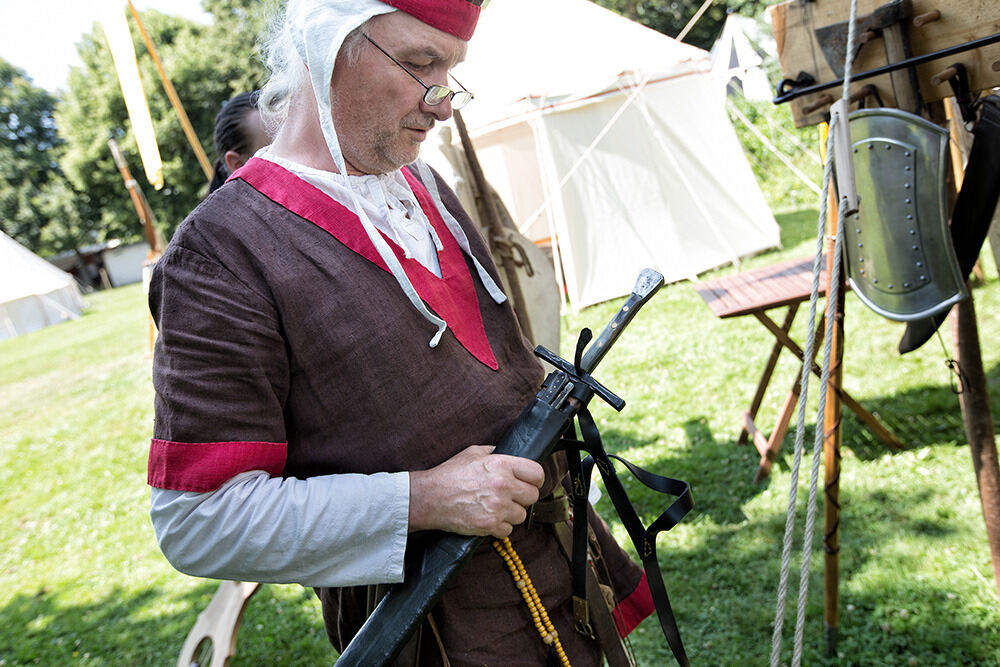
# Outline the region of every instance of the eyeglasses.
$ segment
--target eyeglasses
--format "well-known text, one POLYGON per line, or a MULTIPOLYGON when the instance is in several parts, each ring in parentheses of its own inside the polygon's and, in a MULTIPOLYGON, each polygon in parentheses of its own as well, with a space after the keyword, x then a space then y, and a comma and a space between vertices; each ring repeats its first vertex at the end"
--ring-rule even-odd
POLYGON ((415 80, 426 90, 422 101, 431 106, 438 105, 449 98, 452 108, 457 110, 466 106, 474 97, 453 75, 449 74, 463 90, 454 91, 448 87, 440 85, 434 85, 428 86, 405 66, 376 43, 366 34, 362 33, 362 36, 415 80))

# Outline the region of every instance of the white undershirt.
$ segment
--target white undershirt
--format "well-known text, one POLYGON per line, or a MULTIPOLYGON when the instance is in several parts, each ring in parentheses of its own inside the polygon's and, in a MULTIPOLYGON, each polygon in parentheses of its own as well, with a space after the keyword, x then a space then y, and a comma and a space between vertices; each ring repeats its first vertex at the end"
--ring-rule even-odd
MULTIPOLYGON (((409 473, 344 474, 298 479, 271 478, 265 471, 247 471, 232 478, 215 491, 203 493, 152 488, 151 519, 162 552, 175 568, 190 575, 220 579, 298 584, 327 587, 400 582, 403 577, 403 561, 408 531, 409 473)), ((385 175, 350 177, 372 223, 426 268, 441 277, 437 253, 442 245, 399 170, 385 175)), ((352 200, 337 174, 318 170, 275 156, 266 147, 255 155, 280 165, 343 204, 352 200)))
MULTIPOLYGON (((437 276, 441 276, 437 252, 442 249, 441 242, 400 170, 396 170, 387 174, 354 176, 348 176, 369 218, 375 227, 403 249, 406 257, 415 259, 437 276)), ((350 209, 352 197, 338 174, 309 167, 273 154, 268 147, 263 147, 255 156, 272 162, 288 170, 350 209)))

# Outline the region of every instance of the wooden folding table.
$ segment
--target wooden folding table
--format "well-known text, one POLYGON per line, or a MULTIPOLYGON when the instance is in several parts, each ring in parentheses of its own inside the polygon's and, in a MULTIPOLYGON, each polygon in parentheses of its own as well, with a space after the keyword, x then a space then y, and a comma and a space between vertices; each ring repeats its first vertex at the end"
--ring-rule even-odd
MULTIPOLYGON (((753 315, 776 339, 748 411, 743 411, 743 424, 738 442, 743 445, 749 437, 762 457, 754 481, 759 481, 768 475, 786 434, 791 417, 799 398, 800 382, 798 376, 786 398, 771 435, 767 437, 755 426, 755 420, 781 351, 786 348, 802 362, 806 364, 804 350, 791 338, 790 331, 800 303, 810 300, 813 277, 813 258, 792 260, 699 283, 694 287, 715 315, 720 318, 753 315), (766 312, 779 307, 786 307, 783 323, 779 326, 766 312)), ((847 407, 882 440, 892 447, 902 447, 901 443, 870 413, 832 380, 829 387, 836 392, 847 407)), ((817 341, 809 361, 813 373, 821 378, 821 369, 814 359, 821 345, 824 322, 822 317, 817 327, 817 341)), ((820 279, 819 294, 824 295, 826 282, 826 262, 822 261, 824 269, 820 279)))

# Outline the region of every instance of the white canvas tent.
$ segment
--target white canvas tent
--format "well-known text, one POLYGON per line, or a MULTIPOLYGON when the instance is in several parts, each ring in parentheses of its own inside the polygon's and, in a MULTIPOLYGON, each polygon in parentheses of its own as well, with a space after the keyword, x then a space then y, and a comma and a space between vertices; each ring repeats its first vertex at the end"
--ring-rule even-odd
POLYGON ((0 232, 0 340, 37 330, 52 324, 79 317, 83 305, 83 300, 73 277, 39 257, 7 235, 0 232))
POLYGON ((668 281, 694 277, 700 272, 779 244, 779 230, 761 194, 710 77, 708 53, 662 35, 584 0, 506 0, 494 3, 483 12, 465 61, 456 70, 457 77, 475 93, 476 99, 462 112, 488 180, 498 191, 523 234, 538 244, 550 240, 570 303, 576 308, 628 294, 640 269, 649 265, 661 271, 668 281))

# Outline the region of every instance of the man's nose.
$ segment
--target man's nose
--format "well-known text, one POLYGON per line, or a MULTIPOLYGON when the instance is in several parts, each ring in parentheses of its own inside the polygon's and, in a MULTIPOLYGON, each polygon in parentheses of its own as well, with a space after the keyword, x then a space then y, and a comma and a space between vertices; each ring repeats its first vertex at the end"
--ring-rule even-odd
POLYGON ((451 97, 449 96, 437 104, 432 106, 428 104, 422 99, 420 108, 423 112, 431 115, 439 121, 444 121, 450 118, 453 112, 451 102, 451 97))

